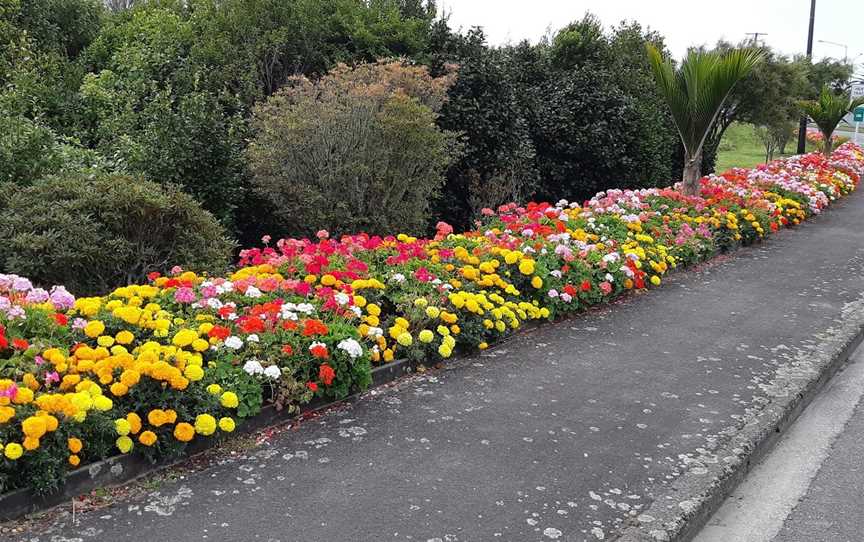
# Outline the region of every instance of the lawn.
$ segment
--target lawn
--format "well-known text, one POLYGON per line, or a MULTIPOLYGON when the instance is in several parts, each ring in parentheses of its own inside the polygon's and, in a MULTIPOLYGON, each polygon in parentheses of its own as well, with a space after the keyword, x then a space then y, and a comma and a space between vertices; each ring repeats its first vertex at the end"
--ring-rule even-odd
MULTIPOLYGON (((721 142, 716 165, 716 172, 722 172, 733 167, 742 167, 749 168, 765 162, 765 152, 764 147, 755 134, 751 125, 740 123, 734 123, 727 130, 721 142)), ((790 141, 786 148, 787 153, 781 156, 786 156, 796 153, 796 141, 790 141)), ((775 153, 775 158, 781 157, 775 153)))

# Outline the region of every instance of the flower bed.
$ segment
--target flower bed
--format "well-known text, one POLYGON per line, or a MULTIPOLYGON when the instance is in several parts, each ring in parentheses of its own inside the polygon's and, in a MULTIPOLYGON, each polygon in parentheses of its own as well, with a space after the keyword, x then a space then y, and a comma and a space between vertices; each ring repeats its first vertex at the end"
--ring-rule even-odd
POLYGON ((460 350, 483 349, 532 320, 545 320, 613 299, 628 291, 659 286, 668 270, 702 261, 723 250, 755 241, 819 212, 855 188, 864 169, 864 152, 848 143, 827 159, 816 153, 779 161, 750 170, 737 169, 701 180, 701 197, 687 197, 673 189, 611 190, 583 203, 509 205, 487 210, 473 231, 457 234, 441 222, 433 239, 355 235, 334 240, 323 230, 315 240, 281 239, 272 246, 243 250, 236 271, 228 277, 204 277, 175 268, 167 276, 151 275, 149 284, 124 286, 102 297, 75 298, 59 285, 45 291, 21 277, 0 274, 0 487, 4 491, 27 486, 42 494, 56 489, 67 469, 117 453, 140 453, 154 461, 178 455, 194 439, 232 432, 239 420, 257 414, 265 401, 290 411, 316 397, 337 399, 370 384, 372 367, 399 358, 432 361, 449 358, 460 350))

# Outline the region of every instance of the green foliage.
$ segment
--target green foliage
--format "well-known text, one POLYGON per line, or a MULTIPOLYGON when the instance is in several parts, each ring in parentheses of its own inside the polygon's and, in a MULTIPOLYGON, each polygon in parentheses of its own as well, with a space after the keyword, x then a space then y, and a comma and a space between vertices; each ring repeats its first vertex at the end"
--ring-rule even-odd
POLYGON ((851 101, 848 93, 835 93, 826 85, 822 90, 817 100, 802 100, 798 104, 802 112, 809 117, 816 124, 823 136, 823 152, 827 157, 831 154, 833 133, 837 126, 847 114, 859 106, 864 104, 864 96, 851 101))
POLYGON ((51 129, 35 121, 19 116, 0 117, 0 187, 5 183, 14 183, 20 185, 28 185, 44 176, 62 171, 75 172, 92 172, 105 169, 106 165, 98 154, 82 147, 73 140, 59 138, 51 129))
POLYGON ((444 197, 440 198, 436 212, 439 218, 457 226, 467 227, 485 206, 492 208, 510 201, 525 201, 537 190, 538 172, 535 165, 535 152, 525 112, 519 99, 519 91, 511 72, 512 65, 505 51, 487 48, 481 31, 475 30, 464 36, 451 37, 461 43, 453 44, 460 63, 457 80, 448 93, 448 100, 444 105, 438 123, 445 130, 460 131, 465 153, 448 171, 444 197))
POLYGON ((282 226, 294 234, 312 234, 321 228, 340 233, 366 232, 383 234, 394 231, 422 232, 427 224, 429 205, 443 183, 445 170, 451 162, 455 136, 435 127, 436 113, 431 109, 443 101, 450 78, 432 79, 424 69, 408 67, 395 62, 360 66, 355 70, 342 65, 316 83, 300 77, 256 108, 254 120, 255 135, 247 151, 255 190, 273 205, 282 226))
POLYGON ((220 270, 227 264, 233 244, 226 239, 224 229, 190 197, 171 185, 163 186, 126 176, 99 175, 94 178, 60 176, 47 179, 28 187, 17 187, 5 192, 0 203, 0 241, 4 247, 1 266, 8 271, 24 275, 43 285, 64 284, 71 290, 81 294, 103 292, 120 285, 144 280, 150 271, 163 271, 175 265, 201 270, 220 270))
POLYGON ((103 10, 103 6, 100 0, 24 0, 21 4, 21 9, 18 16, 18 25, 25 29, 42 50, 58 52, 70 58, 76 58, 99 32, 103 10))
POLYGON ((168 8, 135 9, 119 23, 108 28, 87 53, 90 60, 103 68, 86 76, 81 89, 84 114, 89 126, 87 134, 90 144, 115 160, 127 170, 161 182, 180 185, 226 225, 233 226, 235 206, 241 197, 243 178, 242 152, 244 125, 240 115, 231 111, 237 107, 232 98, 206 90, 202 84, 202 71, 185 61, 193 42, 193 33, 189 21, 168 8))

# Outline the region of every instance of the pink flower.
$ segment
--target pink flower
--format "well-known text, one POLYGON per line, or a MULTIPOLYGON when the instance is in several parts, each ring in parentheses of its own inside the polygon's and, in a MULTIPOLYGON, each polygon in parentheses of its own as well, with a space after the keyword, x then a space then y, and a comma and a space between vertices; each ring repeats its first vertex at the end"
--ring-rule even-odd
POLYGON ((319 230, 316 234, 316 237, 321 240, 328 239, 329 237, 329 232, 326 230, 321 229, 323 230, 319 230))
POLYGON ((272 239, 270 235, 266 235, 262 236, 261 240, 263 244, 268 245, 271 240, 272 239))
POLYGON ((604 281, 599 284, 599 286, 605 296, 612 292, 612 286, 608 281, 604 281))
POLYGON ((175 265, 175 266, 171 268, 171 274, 174 275, 178 275, 182 273, 183 271, 182 267, 178 266, 175 265))
POLYGON ((196 297, 194 292, 191 288, 187 287, 181 287, 175 292, 174 297, 175 300, 180 303, 191 303, 195 301, 196 297))

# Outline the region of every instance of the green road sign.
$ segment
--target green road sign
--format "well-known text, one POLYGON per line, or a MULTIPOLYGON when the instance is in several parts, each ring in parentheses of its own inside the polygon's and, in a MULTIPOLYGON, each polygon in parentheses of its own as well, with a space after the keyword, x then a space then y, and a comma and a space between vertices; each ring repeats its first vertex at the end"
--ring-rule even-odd
POLYGON ((853 112, 853 121, 856 122, 864 122, 864 106, 858 106, 853 112))

